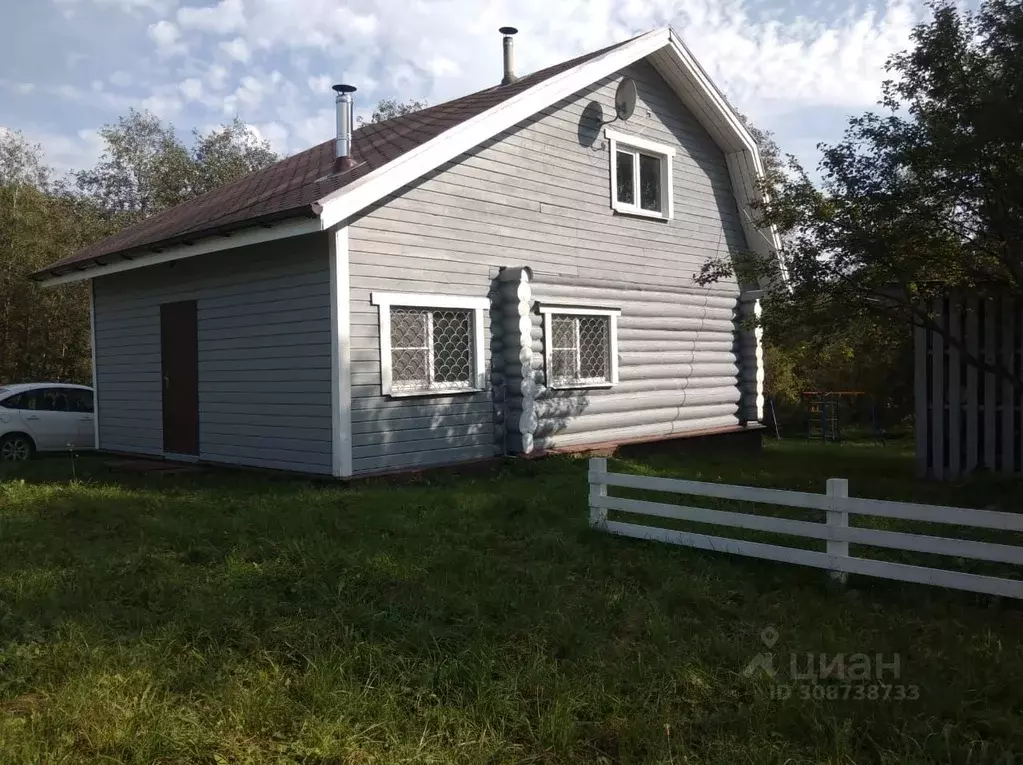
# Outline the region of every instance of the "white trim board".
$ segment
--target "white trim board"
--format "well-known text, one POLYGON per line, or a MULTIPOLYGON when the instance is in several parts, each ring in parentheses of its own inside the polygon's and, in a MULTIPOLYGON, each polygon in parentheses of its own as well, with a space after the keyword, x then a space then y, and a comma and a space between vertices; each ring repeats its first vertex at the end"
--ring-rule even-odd
POLYGON ((347 227, 339 227, 329 234, 330 309, 331 313, 331 401, 332 423, 332 474, 336 477, 350 477, 353 471, 352 460, 351 371, 351 331, 349 249, 349 233, 347 227))
POLYGON ((548 387, 555 390, 565 390, 603 388, 610 388, 619 383, 618 336, 618 319, 622 311, 617 308, 609 308, 593 307, 582 304, 563 304, 540 304, 539 311, 543 317, 544 361, 544 378, 548 387), (557 382, 553 378, 553 315, 594 316, 608 317, 609 373, 607 380, 557 382))
POLYGON ((466 296, 414 293, 394 293, 372 292, 371 304, 378 307, 381 377, 381 394, 392 398, 422 396, 452 395, 478 392, 486 388, 486 353, 484 323, 484 312, 489 311, 491 303, 489 298, 466 296), (436 388, 393 391, 392 387, 391 306, 422 308, 451 308, 471 310, 473 323, 473 385, 466 387, 436 388))
POLYGON ((673 220, 674 161, 675 151, 674 147, 607 128, 604 133, 609 142, 609 160, 610 164, 609 193, 612 208, 619 214, 632 215, 664 220, 673 220), (649 210, 641 207, 641 170, 640 155, 651 156, 658 160, 660 176, 660 210, 649 210), (633 156, 633 203, 622 202, 618 198, 618 157, 619 151, 633 156))
POLYGON ((90 338, 92 373, 93 403, 94 450, 99 450, 100 440, 99 417, 99 408, 98 401, 99 397, 97 367, 96 336, 95 291, 95 282, 89 281, 89 299, 90 338))

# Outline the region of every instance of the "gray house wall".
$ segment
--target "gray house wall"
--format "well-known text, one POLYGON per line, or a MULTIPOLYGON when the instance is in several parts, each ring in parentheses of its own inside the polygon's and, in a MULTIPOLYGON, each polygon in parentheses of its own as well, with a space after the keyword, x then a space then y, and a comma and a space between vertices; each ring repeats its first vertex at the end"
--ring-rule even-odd
POLYGON ((563 101, 420 179, 349 223, 353 378, 353 463, 356 474, 487 457, 505 446, 554 448, 723 427, 740 423, 739 363, 744 351, 735 336, 739 289, 732 283, 697 289, 692 278, 706 260, 746 247, 723 154, 650 65, 643 61, 563 101), (388 400, 380 395, 378 314, 369 297, 373 291, 492 296, 492 389, 477 394, 388 400), (619 346, 620 383, 611 390, 558 393, 543 390, 543 351, 537 302, 567 299, 621 307, 619 346), (599 123, 613 116, 614 91, 623 73, 635 79, 640 96, 632 119, 614 124, 619 131, 675 146, 673 221, 615 215, 610 207, 608 146, 599 123), (522 289, 517 270, 512 281, 497 278, 505 267, 527 267, 528 288, 522 289), (526 341, 517 315, 520 291, 529 296, 523 309, 531 327, 526 341), (535 386, 521 385, 531 372, 535 386))
POLYGON ((199 456, 201 460, 329 474, 331 470, 330 337, 329 269, 326 235, 309 235, 95 278, 94 296, 99 446, 103 450, 162 455, 160 303, 197 299, 199 375, 199 456))

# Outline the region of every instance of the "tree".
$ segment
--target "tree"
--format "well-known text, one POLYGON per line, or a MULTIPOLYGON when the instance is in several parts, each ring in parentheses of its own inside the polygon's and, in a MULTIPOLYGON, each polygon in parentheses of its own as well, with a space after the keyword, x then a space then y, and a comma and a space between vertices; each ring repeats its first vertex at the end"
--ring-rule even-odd
POLYGON ((375 123, 390 119, 395 117, 407 115, 427 108, 428 104, 426 100, 410 99, 404 102, 394 99, 381 99, 378 103, 370 119, 370 123, 375 123))
POLYGON ((90 376, 89 361, 88 293, 83 284, 56 290, 45 289, 27 278, 28 274, 110 232, 90 203, 60 194, 53 185, 39 146, 29 143, 19 132, 0 133, 0 381, 39 379, 87 380, 90 376))
POLYGON ((193 195, 205 193, 259 169, 272 165, 281 159, 272 148, 268 141, 259 139, 246 124, 236 117, 232 123, 204 134, 197 130, 193 130, 194 143, 191 152, 192 173, 189 192, 193 195))
POLYGON ((128 115, 120 118, 116 125, 107 125, 99 131, 105 143, 105 150, 96 167, 76 173, 76 185, 82 193, 92 198, 98 206, 125 227, 173 206, 188 198, 191 169, 191 158, 170 124, 166 125, 150 112, 130 109, 128 115))
POLYGON ((759 128, 743 113, 733 109, 740 120, 752 137, 757 146, 764 169, 763 183, 770 194, 774 195, 785 178, 785 162, 782 157, 781 150, 772 131, 759 128))
POLYGON ((770 265, 739 253, 732 263, 710 263, 702 276, 711 281, 732 269, 775 278, 765 314, 781 315, 820 336, 842 331, 860 322, 892 321, 903 327, 923 326, 942 334, 950 345, 959 348, 965 361, 1023 389, 1023 379, 1015 370, 975 357, 928 312, 933 299, 958 288, 978 295, 995 294, 1023 297, 1023 87, 1023 10, 1018 2, 988 0, 974 13, 961 11, 949 2, 934 3, 932 19, 913 30, 913 49, 892 58, 887 67, 893 78, 884 84, 880 110, 851 119, 842 142, 822 147, 820 189, 796 163, 762 210, 763 222, 775 225, 783 235, 782 262, 787 272, 787 289, 770 265))
POLYGON ((147 112, 132 112, 101 131, 107 147, 96 167, 76 173, 67 181, 54 181, 39 146, 28 143, 20 133, 0 132, 0 382, 47 379, 86 381, 90 378, 88 287, 82 284, 47 289, 28 279, 28 275, 122 228, 277 161, 277 156, 266 141, 261 141, 239 120, 205 134, 193 130, 193 146, 184 147, 173 129, 147 112))
POLYGON ((148 111, 139 112, 132 109, 114 125, 107 125, 100 132, 105 144, 105 151, 95 168, 78 172, 75 177, 77 191, 89 197, 104 211, 125 227, 276 162, 280 159, 267 141, 258 139, 240 119, 204 134, 193 129, 193 145, 189 149, 179 139, 173 126, 165 123, 148 111))

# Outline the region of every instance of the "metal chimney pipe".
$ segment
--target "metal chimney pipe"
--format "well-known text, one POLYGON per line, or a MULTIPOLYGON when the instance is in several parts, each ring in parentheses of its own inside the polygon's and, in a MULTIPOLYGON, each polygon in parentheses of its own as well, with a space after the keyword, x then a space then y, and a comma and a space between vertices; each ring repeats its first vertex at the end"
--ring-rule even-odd
POLYGON ((344 160, 350 157, 353 131, 353 123, 354 103, 352 95, 356 90, 354 86, 343 84, 333 85, 333 90, 337 93, 335 101, 336 107, 336 127, 335 160, 344 160))
POLYGON ((518 79, 514 72, 514 60, 513 35, 517 34, 518 30, 514 27, 506 26, 500 28, 499 31, 503 36, 503 58, 504 74, 500 85, 507 85, 513 83, 518 79))

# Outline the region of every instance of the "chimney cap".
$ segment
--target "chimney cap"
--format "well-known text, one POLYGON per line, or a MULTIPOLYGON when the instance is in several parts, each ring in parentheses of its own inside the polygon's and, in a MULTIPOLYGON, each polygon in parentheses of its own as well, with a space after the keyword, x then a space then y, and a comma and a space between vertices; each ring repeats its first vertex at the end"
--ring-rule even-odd
POLYGON ((354 86, 346 84, 337 84, 332 86, 333 90, 339 93, 350 93, 354 92, 358 89, 354 86))
POLYGON ((518 30, 517 28, 509 26, 504 26, 498 29, 501 34, 506 35, 512 35, 517 34, 518 30))

